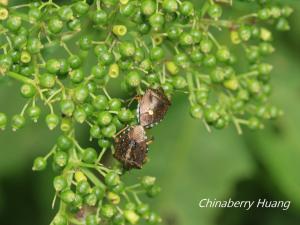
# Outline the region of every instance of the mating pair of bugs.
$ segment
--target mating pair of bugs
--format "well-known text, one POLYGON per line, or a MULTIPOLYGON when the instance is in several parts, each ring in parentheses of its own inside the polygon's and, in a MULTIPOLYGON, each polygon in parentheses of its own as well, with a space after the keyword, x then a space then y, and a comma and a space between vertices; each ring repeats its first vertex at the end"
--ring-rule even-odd
POLYGON ((136 98, 138 99, 137 114, 139 124, 124 129, 116 136, 114 146, 115 150, 114 157, 122 163, 125 169, 130 169, 134 168, 141 169, 143 165, 147 159, 148 145, 153 141, 147 138, 145 128, 150 128, 159 123, 164 117, 171 103, 164 93, 162 89, 147 89, 144 95, 136 98))

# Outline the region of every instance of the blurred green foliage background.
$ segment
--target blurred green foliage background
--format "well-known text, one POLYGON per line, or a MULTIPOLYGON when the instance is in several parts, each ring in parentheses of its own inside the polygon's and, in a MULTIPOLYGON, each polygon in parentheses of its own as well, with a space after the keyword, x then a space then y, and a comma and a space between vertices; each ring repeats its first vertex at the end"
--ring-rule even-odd
MULTIPOLYGON (((143 175, 151 175, 156 176, 162 188, 162 192, 157 199, 149 200, 153 207, 162 214, 165 225, 230 225, 295 225, 300 223, 300 139, 299 132, 300 122, 299 118, 300 112, 300 44, 299 40, 300 34, 300 2, 295 0, 285 0, 281 2, 292 4, 295 11, 291 19, 291 32, 275 35, 276 54, 269 59, 275 66, 272 82, 274 87, 272 101, 285 111, 285 115, 277 121, 272 121, 267 124, 265 130, 256 132, 245 131, 243 136, 238 135, 233 127, 209 134, 200 122, 191 119, 188 113, 188 102, 183 94, 179 94, 173 100, 173 104, 166 119, 157 127, 152 130, 151 134, 156 138, 150 149, 150 162, 140 171, 129 172, 126 176, 127 182, 134 182, 143 175), (292 206, 287 212, 280 209, 253 209, 249 211, 242 209, 200 209, 197 204, 201 198, 245 200, 257 200, 262 197, 272 200, 292 200, 292 206)), ((0 133, 0 224, 7 225, 48 224, 55 211, 51 209, 51 203, 54 192, 52 185, 53 175, 50 168, 44 173, 33 173, 31 169, 32 161, 35 156, 47 153, 55 141, 58 133, 50 133, 42 122, 41 124, 31 124, 16 133, 8 130, 0 133)), ((1 85, 0 92, 0 110, 12 114, 18 112, 24 103, 18 92, 19 84, 13 81, 1 85)), ((84 127, 79 130, 78 136, 83 145, 88 145, 88 130, 84 127)), ((115 86, 113 95, 121 94, 115 86)))

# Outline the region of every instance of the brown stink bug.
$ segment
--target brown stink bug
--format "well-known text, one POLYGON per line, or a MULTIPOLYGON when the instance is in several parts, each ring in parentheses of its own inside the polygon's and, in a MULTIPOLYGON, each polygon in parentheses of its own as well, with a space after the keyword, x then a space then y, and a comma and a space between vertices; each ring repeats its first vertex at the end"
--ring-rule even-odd
POLYGON ((139 124, 147 128, 151 127, 160 122, 164 117, 171 103, 167 97, 161 89, 147 89, 145 93, 140 99, 137 110, 137 113, 139 124))
POLYGON ((114 146, 115 150, 114 157, 122 163, 125 169, 130 169, 134 168, 141 169, 147 158, 148 145, 151 141, 147 139, 145 130, 143 126, 139 125, 135 125, 121 131, 119 135, 116 136, 114 146))

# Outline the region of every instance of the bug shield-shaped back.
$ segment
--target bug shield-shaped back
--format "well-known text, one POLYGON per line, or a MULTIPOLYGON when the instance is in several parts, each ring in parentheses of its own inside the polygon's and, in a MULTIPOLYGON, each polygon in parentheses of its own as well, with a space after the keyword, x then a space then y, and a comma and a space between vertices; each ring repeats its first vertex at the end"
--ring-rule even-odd
POLYGON ((147 89, 145 94, 144 94, 139 102, 137 112, 138 110, 138 118, 140 125, 145 127, 148 128, 153 126, 160 122, 164 117, 171 103, 167 97, 161 89, 147 89))
POLYGON ((115 150, 114 157, 122 163, 125 169, 130 169, 134 168, 141 169, 146 160, 148 147, 146 134, 143 126, 139 125, 135 126, 133 126, 126 129, 118 135, 115 139, 115 150))

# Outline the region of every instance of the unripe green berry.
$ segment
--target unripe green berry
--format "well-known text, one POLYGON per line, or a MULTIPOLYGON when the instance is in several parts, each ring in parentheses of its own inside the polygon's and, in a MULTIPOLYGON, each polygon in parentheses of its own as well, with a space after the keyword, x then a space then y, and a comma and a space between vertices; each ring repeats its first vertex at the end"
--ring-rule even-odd
POLYGON ((273 66, 271 65, 266 63, 262 63, 258 65, 258 71, 260 74, 261 75, 266 75, 270 74, 271 70, 272 72, 273 66))
POLYGON ((30 8, 28 12, 29 20, 33 22, 35 22, 41 18, 42 17, 42 13, 40 9, 38 7, 34 6, 30 8))
POLYGON ((87 181, 83 180, 79 182, 78 181, 76 188, 76 192, 81 195, 85 195, 89 193, 90 191, 90 185, 87 181))
POLYGON ((156 180, 156 178, 154 177, 146 176, 142 178, 141 181, 142 186, 146 189, 150 188, 151 187, 155 184, 156 180))
POLYGON ((57 140, 57 147, 61 150, 68 150, 73 146, 73 142, 72 139, 65 135, 61 135, 57 140))
POLYGON ((66 178, 62 176, 56 176, 54 179, 53 184, 55 191, 59 192, 60 191, 64 190, 67 186, 68 185, 67 182, 66 178))
POLYGON ((94 186, 91 191, 91 193, 95 195, 97 199, 98 200, 102 200, 104 197, 106 193, 105 186, 94 186))
POLYGON ((45 120, 47 125, 50 130, 53 130, 59 123, 59 117, 55 114, 52 113, 47 115, 45 120))
POLYGON ((149 212, 150 208, 148 204, 142 203, 141 203, 137 206, 136 210, 138 214, 142 216, 146 216, 149 212))
POLYGON ((283 16, 288 17, 293 13, 294 9, 289 6, 283 6, 283 8, 281 9, 283 16))
POLYGON ((58 10, 58 14, 61 20, 66 21, 72 20, 74 17, 72 8, 68 6, 63 6, 58 10))
POLYGON ((200 48, 202 52, 207 54, 208 53, 212 50, 213 46, 212 40, 211 42, 210 40, 206 38, 207 39, 203 39, 200 43, 200 48))
POLYGON ((113 187, 117 185, 121 182, 120 179, 119 175, 116 172, 112 171, 113 172, 109 172, 105 177, 105 182, 108 187, 113 187))
MULTIPOLYGON (((67 164, 68 160, 68 154, 66 152, 62 151, 57 151, 54 155, 54 161, 59 167, 63 167, 67 164)), ((62 148, 61 150, 63 150, 62 148)))
POLYGON ((55 74, 59 71, 60 67, 60 61, 56 59, 51 59, 47 61, 46 66, 46 70, 50 73, 55 74))
POLYGON ((29 38, 27 42, 27 49, 30 54, 38 54, 43 46, 39 39, 37 38, 29 38))
POLYGON ((156 213, 152 212, 148 215, 148 220, 149 224, 156 224, 161 223, 162 220, 156 213))
POLYGON ((172 61, 168 61, 165 63, 167 71, 172 75, 175 75, 179 73, 179 69, 177 65, 172 61))
POLYGON ((162 4, 163 9, 167 12, 172 13, 172 12, 176 12, 178 8, 178 4, 176 0, 164 0, 162 4))
POLYGON ((72 116, 73 113, 75 109, 75 105, 73 101, 72 100, 64 99, 66 100, 62 100, 60 103, 60 109, 63 114, 69 117, 72 116))
POLYGON ((278 31, 286 31, 290 30, 290 26, 288 20, 285 18, 280 18, 277 23, 276 28, 278 31))
POLYGON ((110 65, 108 74, 109 76, 110 77, 115 79, 116 78, 119 76, 119 68, 118 64, 114 63, 115 64, 110 65))
POLYGON ((36 90, 34 86, 31 84, 23 84, 21 87, 21 93, 23 97, 27 98, 31 98, 36 94, 36 90))
POLYGON ((156 9, 156 5, 155 1, 151 0, 143 0, 141 6, 141 10, 144 15, 149 16, 155 13, 156 9))
POLYGON ((87 163, 91 163, 91 164, 96 162, 98 155, 95 149, 91 148, 86 148, 83 153, 82 156, 83 161, 87 163))
POLYGON ((46 169, 47 163, 46 159, 45 159, 42 157, 37 157, 34 161, 32 169, 34 171, 41 171, 45 169, 46 169))
POLYGON ((243 25, 245 26, 241 26, 238 31, 239 32, 239 36, 241 40, 246 41, 250 40, 252 33, 251 28, 249 26, 243 25))
POLYGON ((104 204, 102 207, 100 212, 103 217, 109 219, 113 217, 115 213, 116 212, 114 207, 112 205, 108 204, 104 204))
MULTIPOLYGON (((133 3, 135 2, 129 2, 125 4, 124 5, 121 1, 120 14, 126 17, 132 16, 135 11, 135 6, 137 6, 133 3)), ((128 0, 124 0, 126 1, 128 0)))
POLYGON ((194 6, 192 2, 188 1, 183 1, 180 6, 180 10, 179 8, 180 13, 184 16, 190 16, 194 14, 194 6))
POLYGON ((205 109, 204 113, 205 119, 208 122, 206 123, 212 124, 214 123, 218 120, 219 116, 218 112, 212 107, 211 108, 205 109))
POLYGON ((70 132, 73 128, 73 122, 71 118, 63 117, 61 121, 60 129, 65 133, 66 133, 70 132))
POLYGON ((7 19, 9 15, 9 13, 7 9, 3 7, 0 7, 0 21, 3 21, 7 19))
POLYGON ((186 87, 187 86, 187 82, 185 78, 181 76, 174 76, 172 80, 173 80, 172 83, 174 86, 174 88, 178 89, 182 89, 186 87))
POLYGON ((140 73, 137 71, 133 71, 135 70, 131 71, 127 74, 125 79, 126 79, 127 84, 132 87, 138 87, 140 85, 141 79, 140 73))
POLYGON ((248 127, 252 130, 256 130, 260 128, 261 128, 261 124, 259 120, 255 117, 253 117, 249 119, 248 122, 248 127))
POLYGON ((97 121, 100 126, 106 126, 110 124, 112 120, 112 116, 109 112, 105 111, 101 112, 100 112, 97 118, 97 121))
POLYGON ((124 214, 119 213, 114 216, 112 222, 113 220, 113 225, 123 225, 125 223, 125 219, 123 215, 124 214))
POLYGON ((60 196, 63 202, 66 202, 64 203, 68 204, 72 203, 75 199, 75 197, 76 197, 74 192, 71 190, 65 190, 63 191, 62 191, 60 196))
POLYGON ((215 68, 211 73, 210 76, 212 81, 216 83, 218 83, 222 82, 225 78, 225 74, 223 68, 219 67, 215 68))
POLYGON ((153 29, 156 31, 160 30, 163 26, 165 22, 164 16, 163 15, 159 13, 156 13, 154 14, 150 17, 149 22, 153 29))
POLYGON ((121 181, 118 185, 113 188, 113 192, 114 192, 118 194, 123 194, 125 190, 125 188, 126 188, 124 183, 122 182, 121 181))
POLYGON ((121 44, 119 46, 120 53, 122 57, 133 57, 135 54, 136 49, 134 44, 130 42, 121 42, 121 44))
POLYGON ((82 27, 81 29, 81 23, 80 19, 74 19, 70 21, 68 21, 67 25, 68 29, 70 29, 72 31, 81 31, 82 27))
POLYGON ((153 61, 159 61, 163 59, 165 55, 164 50, 160 47, 155 47, 151 49, 150 52, 150 59, 153 61))
POLYGON ((56 79, 55 75, 47 73, 43 73, 45 74, 41 74, 39 77, 39 82, 42 87, 46 88, 50 88, 54 87, 55 83, 56 83, 56 79))
POLYGON ((114 124, 110 124, 110 125, 103 128, 102 131, 102 135, 107 138, 113 138, 116 133, 117 132, 116 127, 114 124))
POLYGON ((113 26, 113 30, 112 28, 114 34, 118 36, 124 36, 127 32, 127 27, 123 25, 117 25, 113 26))
POLYGON ((90 128, 90 133, 91 137, 96 138, 100 138, 101 136, 101 129, 97 126, 95 125, 90 128))
POLYGON ((29 52, 26 51, 22 51, 20 57, 20 61, 25 64, 26 64, 30 63, 32 58, 29 52))
POLYGON ((41 111, 40 107, 36 106, 32 106, 28 108, 27 111, 27 115, 35 122, 37 122, 40 116, 41 112, 41 111))
POLYGON ((56 215, 53 221, 53 225, 68 225, 68 222, 67 217, 60 214, 56 215))
POLYGON ((75 88, 73 98, 75 102, 79 103, 83 103, 87 99, 89 95, 89 91, 87 87, 88 86, 83 85, 81 86, 77 86, 79 87, 75 88))
POLYGON ((103 95, 99 95, 94 98, 92 103, 94 107, 98 110, 104 110, 108 108, 108 102, 107 98, 103 95))
POLYGON ((118 117, 121 122, 128 122, 132 120, 133 116, 132 112, 129 110, 124 108, 122 109, 118 112, 118 117))
POLYGON ((161 191, 161 188, 159 186, 155 185, 154 185, 148 189, 147 190, 146 194, 150 197, 152 197, 152 198, 157 196, 161 191))
POLYGON ((224 82, 223 84, 225 85, 223 86, 230 90, 234 91, 238 89, 239 87, 239 83, 238 79, 234 78, 230 78, 232 79, 229 79, 225 81, 224 82))
POLYGON ((259 81, 255 80, 248 80, 247 85, 249 92, 254 94, 258 94, 261 90, 261 83, 260 85, 259 81))
POLYGON ((89 5, 85 2, 83 1, 79 1, 74 4, 74 8, 75 12, 79 14, 80 16, 85 14, 87 13, 89 9, 89 5))
POLYGON ((78 108, 74 111, 73 115, 74 119, 79 123, 81 124, 86 120, 87 116, 85 110, 82 108, 78 108))
POLYGON ((62 20, 61 22, 61 20, 57 18, 52 18, 54 19, 50 19, 48 23, 48 29, 49 29, 51 33, 56 34, 60 33, 63 29, 64 24, 62 20))
POLYGON ((201 43, 200 42, 202 38, 202 32, 198 30, 194 29, 190 32, 190 33, 192 37, 194 45, 195 44, 201 43))
POLYGON ((136 210, 136 204, 133 202, 127 202, 125 206, 124 207, 125 210, 132 210, 132 211, 136 210))
POLYGON ((101 138, 101 139, 98 140, 98 144, 101 148, 105 149, 103 148, 108 149, 106 148, 110 147, 111 143, 109 140, 101 138))
POLYGON ((130 210, 125 210, 124 212, 124 216, 127 221, 131 224, 137 224, 140 218, 139 215, 137 215, 134 211, 130 210))
POLYGON ((196 119, 201 119, 203 116, 203 111, 201 106, 197 105, 192 105, 190 109, 191 116, 196 119))
POLYGON ((79 39, 78 43, 81 50, 89 50, 92 46, 92 41, 90 37, 88 36, 83 36, 79 39))
POLYGON ((91 215, 87 215, 85 219, 85 224, 88 225, 97 225, 98 223, 97 216, 95 215, 89 214, 91 215))
POLYGON ((216 54, 217 55, 217 59, 221 62, 226 62, 230 60, 230 57, 231 55, 227 47, 222 47, 220 48, 219 48, 216 54))
POLYGON ((6 23, 8 29, 14 32, 18 30, 19 30, 22 25, 22 21, 21 17, 13 15, 10 15, 7 20, 6 23))
POLYGON ((108 19, 108 15, 107 15, 106 11, 102 10, 98 10, 92 13, 92 20, 95 24, 99 25, 103 25, 107 23, 108 19))
POLYGON ((181 34, 179 41, 179 43, 183 46, 189 46, 193 44, 194 42, 193 36, 191 34, 187 33, 182 33, 184 34, 181 34))
POLYGON ((69 73, 70 75, 70 79, 73 83, 77 84, 81 83, 84 79, 84 73, 82 69, 77 69, 75 70, 74 70, 69 73))
POLYGON ((228 120, 226 118, 220 117, 216 122, 214 125, 215 128, 217 129, 221 129, 225 128, 228 124, 228 120))
POLYGON ((213 4, 209 6, 208 11, 208 15, 215 20, 218 20, 222 15, 222 7, 217 4, 213 4))
POLYGON ((109 102, 109 109, 112 111, 117 111, 121 109, 122 103, 120 99, 114 98, 112 99, 110 99, 109 102))
POLYGON ((170 26, 167 30, 167 34, 169 39, 174 40, 178 39, 179 38, 183 31, 180 27, 176 26, 170 26))
POLYGON ((112 204, 114 205, 118 205, 119 204, 121 199, 119 195, 113 192, 108 192, 106 198, 107 196, 108 201, 112 204))
POLYGON ((15 131, 24 127, 26 122, 25 118, 24 116, 20 114, 17 114, 13 116, 11 121, 11 125, 14 132, 15 131))
POLYGON ((262 20, 266 20, 269 19, 270 15, 270 10, 268 8, 264 8, 258 11, 258 18, 262 20))
POLYGON ((82 60, 79 56, 75 55, 71 55, 68 59, 68 61, 72 69, 78 69, 82 64, 82 60))

